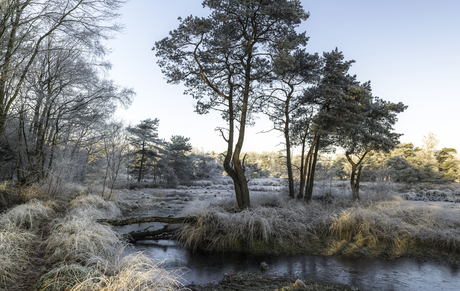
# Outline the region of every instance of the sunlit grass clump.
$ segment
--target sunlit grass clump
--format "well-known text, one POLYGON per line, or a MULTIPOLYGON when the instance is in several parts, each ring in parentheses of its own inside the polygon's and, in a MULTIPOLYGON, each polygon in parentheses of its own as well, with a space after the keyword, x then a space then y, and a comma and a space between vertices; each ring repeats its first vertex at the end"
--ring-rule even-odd
POLYGON ((180 282, 181 270, 167 270, 162 267, 162 263, 154 260, 141 253, 136 253, 125 257, 119 262, 115 274, 111 276, 105 275, 92 277, 78 284, 70 290, 75 291, 92 290, 99 291, 124 290, 142 291, 155 290, 187 290, 180 282))
POLYGON ((100 276, 100 272, 90 268, 83 267, 77 264, 72 264, 68 265, 64 265, 60 267, 54 269, 42 276, 38 282, 35 285, 33 291, 48 291, 65 290, 69 290, 76 285, 86 281, 88 283, 85 290, 91 290, 88 279, 93 277, 100 276))

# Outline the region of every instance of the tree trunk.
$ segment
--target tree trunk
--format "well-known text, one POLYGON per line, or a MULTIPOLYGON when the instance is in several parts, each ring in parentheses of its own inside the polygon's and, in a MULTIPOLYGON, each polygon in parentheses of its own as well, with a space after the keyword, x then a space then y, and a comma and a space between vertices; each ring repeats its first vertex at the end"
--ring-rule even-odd
POLYGON ((240 209, 242 209, 250 207, 249 191, 246 178, 244 172, 240 159, 240 155, 244 139, 244 131, 246 124, 246 115, 245 110, 247 110, 247 101, 243 103, 242 114, 240 122, 240 128, 238 141, 235 147, 235 151, 233 151, 234 129, 234 117, 235 119, 233 104, 233 88, 230 83, 230 92, 228 101, 229 103, 229 135, 226 141, 228 143, 226 156, 224 160, 224 168, 233 181, 237 203, 240 209))
POLYGON ((308 169, 307 184, 305 199, 307 202, 311 202, 314 184, 314 182, 315 170, 317 161, 317 157, 319 149, 319 135, 318 137, 315 144, 315 151, 313 155, 310 154, 312 153, 309 153, 311 157, 310 158, 310 164, 308 169))
POLYGON ((352 193, 352 197, 353 201, 356 201, 360 199, 359 194, 359 186, 360 178, 362 170, 363 167, 361 163, 368 152, 366 150, 364 153, 358 161, 356 164, 352 159, 351 156, 350 152, 346 152, 346 157, 352 167, 352 171, 350 177, 350 182, 352 193))
POLYGON ((297 196, 297 199, 303 199, 304 195, 305 179, 305 169, 306 167, 304 157, 305 159, 305 149, 306 139, 303 139, 302 142, 301 157, 300 176, 300 185, 299 192, 297 196))
POLYGON ((141 161, 141 163, 139 169, 138 178, 138 182, 140 182, 142 177, 142 173, 144 160, 145 150, 145 141, 143 141, 142 144, 141 161))
POLYGON ((289 195, 291 198, 295 198, 294 181, 293 173, 292 169, 291 152, 291 147, 289 127, 290 123, 290 113, 289 109, 290 105, 290 101, 292 96, 293 90, 292 86, 291 85, 291 90, 286 99, 284 109, 285 120, 284 125, 284 131, 286 151, 286 163, 288 178, 289 195))

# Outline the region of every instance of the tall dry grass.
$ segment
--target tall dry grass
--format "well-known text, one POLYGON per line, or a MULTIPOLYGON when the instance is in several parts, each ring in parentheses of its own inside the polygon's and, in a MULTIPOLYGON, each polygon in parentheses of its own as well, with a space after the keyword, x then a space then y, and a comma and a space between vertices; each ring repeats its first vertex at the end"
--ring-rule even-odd
POLYGON ((49 262, 70 262, 79 263, 85 266, 93 266, 99 269, 112 272, 117 261, 121 259, 124 249, 127 244, 110 226, 99 224, 90 218, 78 216, 68 216, 56 223, 52 228, 49 236, 45 243, 49 262))
POLYGON ((295 201, 284 201, 277 206, 273 206, 276 201, 280 202, 279 198, 273 199, 258 199, 263 205, 256 205, 249 209, 238 211, 233 208, 228 208, 227 202, 216 202, 212 204, 202 201, 192 203, 181 215, 188 215, 197 216, 197 223, 193 225, 187 224, 182 226, 178 234, 178 239, 189 248, 196 249, 205 246, 208 251, 215 251, 234 250, 240 248, 242 243, 252 244, 256 242, 268 243, 275 240, 303 241, 313 237, 317 237, 324 233, 325 223, 325 214, 329 211, 315 201, 310 204, 299 203, 295 201), (270 201, 268 207, 266 201, 270 201))
POLYGON ((331 204, 318 202, 305 203, 287 200, 277 205, 254 205, 249 209, 241 211, 232 208, 227 201, 199 202, 190 203, 188 208, 180 215, 191 215, 199 217, 195 225, 184 225, 178 234, 179 240, 189 248, 204 248, 211 251, 237 250, 256 243, 295 242, 308 243, 309 239, 330 240, 351 242, 359 247, 383 248, 390 247, 404 251, 415 245, 460 253, 460 208, 407 202, 398 197, 390 197, 390 195, 369 193, 367 198, 359 203, 353 203, 348 199, 335 198, 331 204), (377 197, 374 202, 370 197, 377 197))
POLYGON ((32 232, 14 227, 9 227, 11 228, 1 230, 0 235, 0 291, 4 285, 6 289, 6 284, 11 282, 17 278, 18 271, 20 270, 21 265, 27 262, 28 253, 31 242, 35 239, 35 235, 32 232))
POLYGON ((70 202, 70 208, 67 215, 72 216, 86 217, 94 220, 101 219, 113 219, 121 216, 121 210, 118 203, 114 201, 107 201, 99 195, 91 194, 89 195, 80 195, 70 202))
POLYGON ((32 243, 37 237, 34 233, 42 222, 51 219, 54 214, 53 210, 47 206, 43 205, 39 200, 31 200, 28 203, 16 206, 0 216, 0 282, 3 286, 17 278, 21 265, 27 262, 28 254, 32 243))
POLYGON ((168 270, 162 267, 162 263, 154 260, 141 253, 137 253, 125 257, 119 262, 118 267, 114 275, 110 276, 106 275, 91 277, 73 287, 71 291, 96 290, 97 291, 126 290, 140 291, 159 290, 187 290, 180 281, 182 271, 178 269, 172 270, 168 270))
POLYGON ((50 207, 46 206, 40 201, 34 199, 24 204, 19 205, 11 209, 1 216, 0 221, 0 228, 4 228, 12 225, 19 228, 30 229, 37 227, 41 223, 53 217, 54 211, 50 207))

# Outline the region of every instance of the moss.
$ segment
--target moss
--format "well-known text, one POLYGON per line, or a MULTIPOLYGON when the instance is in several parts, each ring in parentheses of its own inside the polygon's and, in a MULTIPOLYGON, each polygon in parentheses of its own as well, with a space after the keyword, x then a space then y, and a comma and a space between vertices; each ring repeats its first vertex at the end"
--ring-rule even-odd
POLYGON ((54 269, 42 276, 34 287, 34 291, 53 291, 66 290, 73 287, 75 285, 82 282, 91 277, 101 275, 93 269, 87 268, 79 265, 73 264, 64 266, 54 269))

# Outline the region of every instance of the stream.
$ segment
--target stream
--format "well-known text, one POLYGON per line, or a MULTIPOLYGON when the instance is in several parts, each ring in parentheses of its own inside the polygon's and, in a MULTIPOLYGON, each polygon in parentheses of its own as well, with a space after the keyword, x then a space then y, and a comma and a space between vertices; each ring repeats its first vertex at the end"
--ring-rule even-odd
MULTIPOLYGON (((135 244, 130 252, 142 251, 157 260, 164 261, 163 268, 181 268, 185 271, 182 276, 182 283, 204 284, 221 280, 224 274, 241 271, 256 272, 261 272, 260 264, 265 261, 270 267, 266 274, 288 275, 307 280, 311 279, 344 284, 357 287, 364 290, 424 290, 428 291, 439 290, 460 290, 460 265, 443 262, 428 261, 421 259, 400 258, 393 260, 343 257, 335 256, 279 255, 264 255, 260 256, 237 253, 216 253, 195 252, 185 249, 175 241, 161 240, 157 241, 141 241, 135 244)), ((120 232, 126 233, 134 230, 145 229, 150 223, 119 228, 120 232)), ((164 195, 164 200, 177 200, 177 191, 168 195, 164 195)), ((156 215, 161 214, 165 216, 176 206, 163 211, 155 210, 156 215)), ((161 228, 161 224, 154 228, 161 228)), ((155 201, 159 198, 156 194, 155 201)))
POLYGON ((141 251, 158 260, 164 261, 164 268, 183 268, 182 283, 204 284, 221 280, 224 274, 242 271, 261 273, 260 263, 264 261, 270 266, 270 270, 264 272, 268 274, 287 275, 307 280, 312 279, 319 281, 326 281, 354 286, 366 290, 424 290, 428 291, 439 290, 460 290, 460 270, 459 266, 443 262, 426 261, 419 259, 400 258, 395 260, 388 261, 384 259, 348 258, 333 256, 328 257, 299 255, 289 255, 275 256, 271 255, 257 256, 238 253, 215 253, 193 252, 182 248, 180 244, 172 241, 161 240, 157 242, 147 241, 136 244, 132 251, 141 251))

